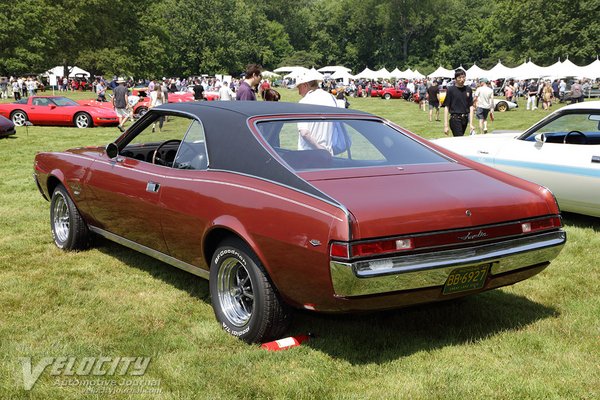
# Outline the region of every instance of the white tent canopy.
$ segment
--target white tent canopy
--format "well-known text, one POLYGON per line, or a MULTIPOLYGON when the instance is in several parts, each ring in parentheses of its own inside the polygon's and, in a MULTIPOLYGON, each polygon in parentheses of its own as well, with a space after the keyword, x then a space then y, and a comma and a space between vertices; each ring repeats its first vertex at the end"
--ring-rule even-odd
POLYGON ((267 70, 264 71, 262 71, 262 76, 266 78, 271 78, 276 77, 281 75, 267 70))
POLYGON ((304 67, 292 67, 295 69, 283 71, 279 71, 279 68, 273 71, 276 72, 283 72, 290 71, 289 74, 285 75, 284 78, 291 79, 296 79, 301 75, 305 74, 310 70, 304 67))
POLYGON ((354 78, 375 79, 377 79, 377 73, 366 67, 364 70, 354 76, 354 78))
MULTIPOLYGON (((90 77, 91 75, 90 73, 76 66, 73 67, 69 66, 70 71, 68 77, 70 78, 72 77, 85 75, 86 77, 90 77)), ((53 75, 57 77, 61 77, 64 76, 64 67, 62 66, 57 66, 47 71, 42 75, 44 75, 48 76, 53 75)))
POLYGON ((586 67, 581 67, 576 65, 567 58, 567 59, 558 65, 556 63, 549 67, 547 67, 548 76, 563 78, 569 76, 581 77, 585 76, 586 71, 586 67))
POLYGON ((350 72, 351 70, 352 69, 342 66, 326 66, 321 68, 320 67, 317 71, 322 73, 326 73, 329 72, 333 74, 339 72, 337 71, 350 72))
POLYGON ((405 69, 407 70, 401 72, 400 77, 400 78, 405 79, 413 79, 413 71, 409 68, 405 69))
POLYGON ((493 79, 508 78, 513 77, 513 69, 505 66, 499 60, 498 63, 493 67, 489 70, 489 74, 488 78, 493 79))
POLYGON ((429 77, 434 78, 453 78, 454 76, 454 71, 452 70, 447 69, 441 66, 435 70, 435 71, 428 75, 429 77))
POLYGON ((539 78, 547 74, 544 68, 537 65, 531 61, 527 61, 512 70, 512 74, 514 78, 521 79, 539 78))
POLYGON ((471 79, 490 78, 490 71, 488 70, 484 70, 479 67, 474 63, 470 68, 466 70, 466 78, 471 79))
POLYGON ((392 77, 389 71, 384 67, 379 70, 375 72, 377 78, 388 79, 389 79, 392 77))
POLYGON ((413 78, 416 79, 421 79, 425 78, 425 75, 421 74, 418 70, 415 69, 413 73, 413 78))
POLYGON ((291 73, 297 71, 308 71, 308 69, 304 67, 298 66, 283 66, 285 67, 280 67, 274 70, 273 72, 278 73, 291 73))
POLYGON ((337 71, 335 71, 330 77, 333 79, 344 79, 344 80, 353 78, 353 76, 349 71, 339 70, 337 71))
POLYGON ((600 78, 600 60, 597 58, 596 60, 588 65, 583 67, 583 75, 588 78, 597 79, 595 78, 600 78))
POLYGON ((394 78, 401 78, 401 76, 402 72, 396 67, 393 71, 390 72, 390 75, 394 78))

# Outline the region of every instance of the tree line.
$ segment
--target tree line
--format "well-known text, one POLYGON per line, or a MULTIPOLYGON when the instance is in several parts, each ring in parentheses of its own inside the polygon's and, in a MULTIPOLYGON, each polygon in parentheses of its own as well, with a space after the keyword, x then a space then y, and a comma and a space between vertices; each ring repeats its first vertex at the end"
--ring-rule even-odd
POLYGON ((248 63, 255 62, 270 70, 282 65, 320 66, 344 65, 357 72, 368 66, 373 69, 412 68, 426 74, 441 65, 448 68, 460 65, 468 67, 474 63, 483 68, 490 68, 500 60, 506 65, 515 66, 530 58, 539 65, 548 65, 566 57, 580 66, 592 62, 600 53, 600 0, 409 0, 41 0, 15 0, 3 6, 0 23, 0 76, 42 72, 57 65, 76 65, 96 75, 150 77, 197 75, 201 73, 239 75, 248 63))

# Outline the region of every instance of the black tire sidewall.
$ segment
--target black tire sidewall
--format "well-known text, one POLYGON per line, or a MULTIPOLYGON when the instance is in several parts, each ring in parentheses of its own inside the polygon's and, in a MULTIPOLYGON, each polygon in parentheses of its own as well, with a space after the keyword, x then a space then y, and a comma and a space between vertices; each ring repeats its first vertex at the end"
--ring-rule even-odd
POLYGON ((263 274, 252 257, 250 257, 246 251, 238 246, 224 245, 215 251, 211 264, 209 284, 212 305, 215 315, 221 326, 226 332, 247 342, 254 342, 256 338, 262 336, 264 331, 265 313, 265 288, 263 282, 263 274), (254 297, 254 301, 252 315, 247 323, 243 326, 239 327, 231 323, 223 311, 221 302, 218 295, 218 273, 222 266, 223 261, 231 257, 236 258, 245 268, 251 281, 254 297))

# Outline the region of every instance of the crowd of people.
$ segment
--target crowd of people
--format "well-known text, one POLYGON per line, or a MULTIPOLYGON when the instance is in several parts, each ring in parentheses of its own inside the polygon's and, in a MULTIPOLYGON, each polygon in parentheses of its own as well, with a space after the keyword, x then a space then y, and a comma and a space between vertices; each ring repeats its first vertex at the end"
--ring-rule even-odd
MULTIPOLYGON (((568 88, 566 80, 518 80, 512 79, 491 81, 487 79, 467 80, 465 70, 457 69, 454 79, 425 78, 419 79, 378 80, 357 79, 343 85, 335 80, 312 76, 310 84, 314 86, 306 87, 308 76, 300 76, 296 80, 284 79, 280 84, 286 87, 305 88, 298 91, 304 102, 311 101, 315 104, 326 102, 336 106, 349 107, 348 97, 362 97, 379 96, 379 91, 392 87, 403 93, 404 99, 416 102, 423 111, 429 111, 429 122, 440 121, 440 107, 444 109, 444 133, 451 131, 456 136, 463 135, 469 125, 471 134, 476 133, 475 118, 479 123, 479 133, 487 133, 487 119, 493 120, 495 104, 494 96, 503 97, 508 101, 517 102, 524 97, 526 110, 537 110, 541 106, 545 111, 558 101, 581 102, 592 86, 591 80, 574 80, 568 88)), ((92 90, 96 93, 98 102, 112 101, 120 121, 119 128, 123 130, 123 126, 132 116, 129 92, 131 88, 144 88, 151 99, 151 108, 168 102, 169 93, 192 92, 194 100, 217 99, 222 101, 241 100, 256 100, 258 94, 263 100, 278 101, 281 95, 271 87, 271 81, 262 77, 262 66, 250 63, 241 78, 220 79, 216 77, 198 76, 183 78, 141 79, 136 81, 114 77, 109 81, 100 76, 93 79, 59 77, 52 88, 60 92, 92 90)), ((0 79, 0 98, 13 98, 17 100, 44 90, 46 86, 36 77, 12 77, 0 79)))

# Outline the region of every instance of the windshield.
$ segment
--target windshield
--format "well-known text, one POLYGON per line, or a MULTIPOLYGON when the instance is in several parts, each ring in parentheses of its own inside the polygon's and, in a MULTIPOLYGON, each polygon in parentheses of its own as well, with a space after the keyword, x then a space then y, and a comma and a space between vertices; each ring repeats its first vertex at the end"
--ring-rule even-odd
POLYGON ((295 120, 260 122, 257 126, 263 138, 282 159, 291 167, 296 170, 349 168, 449 162, 446 158, 409 137, 380 121, 368 120, 320 119, 316 120, 295 120))
POLYGON ((56 97, 51 100, 58 106, 77 106, 80 105, 76 102, 68 98, 64 97, 56 97))
POLYGON ((573 142, 573 144, 596 144, 600 143, 600 111, 595 112, 582 112, 563 114, 538 125, 524 134, 521 139, 529 141, 534 141, 537 134, 544 134, 546 141, 552 143, 566 143, 573 142))

